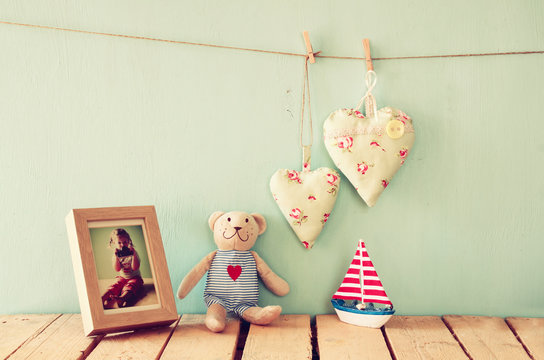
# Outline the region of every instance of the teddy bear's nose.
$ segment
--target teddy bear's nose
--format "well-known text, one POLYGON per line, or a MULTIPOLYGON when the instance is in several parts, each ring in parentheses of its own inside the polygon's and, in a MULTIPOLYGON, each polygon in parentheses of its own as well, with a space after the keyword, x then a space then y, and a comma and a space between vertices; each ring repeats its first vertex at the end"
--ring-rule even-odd
POLYGON ((238 231, 239 230, 243 227, 237 227, 239 226, 233 228, 238 231))

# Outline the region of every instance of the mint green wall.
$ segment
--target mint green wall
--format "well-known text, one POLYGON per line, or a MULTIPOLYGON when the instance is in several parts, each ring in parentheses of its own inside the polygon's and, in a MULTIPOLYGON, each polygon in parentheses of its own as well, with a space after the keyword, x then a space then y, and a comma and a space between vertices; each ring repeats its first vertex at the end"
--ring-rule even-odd
MULTIPOLYGON (((214 210, 239 209, 263 213, 270 226, 254 248, 293 288, 289 295, 281 299, 262 289, 261 304, 282 304, 286 313, 332 313, 329 299, 343 277, 358 238, 364 238, 389 295, 401 314, 475 314, 505 316, 544 316, 544 193, 543 189, 544 127, 543 114, 544 55, 501 56, 375 61, 378 83, 375 93, 380 105, 393 105, 412 115, 417 133, 413 152, 373 209, 367 208, 344 177, 334 212, 312 251, 303 250, 277 208, 268 189, 269 177, 279 168, 301 168, 298 129, 303 63, 302 58, 253 53, 0 25, 0 177, 1 313, 79 312, 64 217, 73 208, 152 204, 156 206, 174 289, 193 265, 215 247, 206 220, 214 210)), ((328 55, 362 56, 361 39, 368 36, 375 57, 544 50, 544 3, 538 0, 502 1, 272 1, 60 1, 0 0, 0 20, 145 36, 303 53, 302 30, 309 30, 314 48, 328 55)), ((313 167, 333 165, 321 141, 323 120, 335 109, 355 105, 363 93, 363 61, 320 59, 310 69, 312 114, 314 119, 313 167)), ((204 312, 202 281, 184 301, 177 301, 179 312, 204 312)))

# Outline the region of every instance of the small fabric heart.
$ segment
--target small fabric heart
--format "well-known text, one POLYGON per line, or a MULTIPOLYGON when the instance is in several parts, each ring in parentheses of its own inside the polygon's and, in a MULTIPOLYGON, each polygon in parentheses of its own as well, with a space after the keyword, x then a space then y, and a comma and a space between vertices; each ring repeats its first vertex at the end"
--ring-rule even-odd
POLYGON ((345 175, 369 207, 373 206, 396 172, 404 163, 415 140, 415 136, 411 118, 401 111, 388 107, 377 110, 377 116, 364 117, 359 111, 351 109, 343 109, 333 112, 324 123, 324 139, 326 147, 334 163, 345 175))
POLYGON ((339 174, 334 170, 325 167, 309 172, 309 163, 305 162, 305 170, 300 172, 295 170, 281 169, 274 174, 270 181, 270 188, 276 202, 282 213, 301 242, 307 249, 311 248, 325 225, 334 206, 339 188, 340 180, 339 174))
POLYGON ((229 265, 227 268, 227 271, 232 280, 235 281, 239 277, 242 272, 242 269, 240 265, 236 265, 236 266, 229 265))

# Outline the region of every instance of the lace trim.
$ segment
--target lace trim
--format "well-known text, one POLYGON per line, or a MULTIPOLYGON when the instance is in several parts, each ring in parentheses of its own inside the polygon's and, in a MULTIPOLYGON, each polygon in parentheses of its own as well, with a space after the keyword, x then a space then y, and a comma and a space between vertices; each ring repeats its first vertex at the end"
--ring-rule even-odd
MULTIPOLYGON (((340 129, 332 131, 326 131, 324 134, 324 140, 335 139, 341 137, 360 135, 375 134, 380 136, 386 133, 385 128, 381 127, 373 127, 371 128, 356 128, 340 129)), ((414 133, 414 129, 412 125, 406 123, 404 133, 414 133)))

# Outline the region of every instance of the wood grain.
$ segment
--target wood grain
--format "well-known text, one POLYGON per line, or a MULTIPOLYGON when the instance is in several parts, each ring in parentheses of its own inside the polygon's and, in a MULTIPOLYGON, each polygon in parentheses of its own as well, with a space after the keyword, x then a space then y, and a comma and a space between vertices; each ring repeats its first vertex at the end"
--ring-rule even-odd
POLYGON ((99 360, 106 359, 111 360, 115 359, 124 360, 146 360, 158 358, 162 352, 177 322, 168 326, 133 331, 124 333, 105 336, 91 353, 87 359, 91 360, 95 359, 99 360))
POLYGON ((440 318, 435 316, 394 316, 385 326, 385 331, 386 335, 389 340, 392 350, 396 359, 400 360, 411 359, 466 359, 468 358, 458 343, 440 318))
POLYGON ((530 355, 535 359, 544 359, 544 318, 522 318, 510 317, 505 319, 509 325, 515 332, 520 340, 525 346, 530 355))
POLYGON ((316 322, 319 355, 321 360, 335 359, 386 360, 390 360, 391 356, 384 337, 380 329, 375 329, 364 327, 360 327, 341 322, 336 315, 316 315, 316 322))
POLYGON ((92 350, 103 336, 91 337, 84 336, 81 314, 65 314, 54 321, 36 336, 31 338, 12 355, 9 359, 35 359, 39 360, 76 359, 84 359, 92 350))
POLYGON ((159 227, 154 206, 133 206, 129 207, 122 207, 74 209, 65 217, 79 299, 85 334, 92 335, 132 330, 139 328, 152 326, 167 325, 176 321, 178 317, 159 227), (103 307, 96 266, 89 230, 89 223, 115 220, 120 222, 134 219, 141 219, 151 268, 154 281, 154 287, 157 295, 160 300, 159 306, 146 309, 139 309, 135 313, 128 311, 106 314, 103 307))
POLYGON ((54 314, 34 315, 0 315, 0 358, 6 358, 13 353, 19 348, 30 341, 48 326, 52 322, 59 317, 59 314, 54 314))
POLYGON ((516 359, 529 359, 529 357, 504 320, 504 319, 496 317, 446 315, 444 320, 463 345, 469 355, 474 359, 503 359, 507 360, 516 359))
POLYGON ((251 325, 248 334, 242 358, 246 360, 283 359, 294 359, 299 360, 312 358, 310 315, 282 315, 269 325, 265 326, 251 325))
POLYGON ((196 315, 190 314, 184 314, 181 319, 165 349, 160 360, 171 359, 232 359, 236 351, 236 347, 240 328, 240 320, 233 318, 227 320, 227 325, 224 331, 220 333, 212 333, 204 324, 205 314, 200 314, 196 315))

